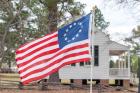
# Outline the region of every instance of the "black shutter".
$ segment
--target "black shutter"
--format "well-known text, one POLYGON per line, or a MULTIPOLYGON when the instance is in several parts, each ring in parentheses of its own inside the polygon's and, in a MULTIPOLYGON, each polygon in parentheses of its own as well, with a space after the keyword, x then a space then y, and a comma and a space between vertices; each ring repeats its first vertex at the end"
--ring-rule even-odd
POLYGON ((80 62, 80 66, 84 66, 84 62, 80 62))
POLYGON ((76 63, 72 63, 71 66, 76 66, 76 63))
POLYGON ((99 47, 100 46, 96 45, 94 47, 94 51, 93 49, 94 53, 94 66, 99 66, 99 47))

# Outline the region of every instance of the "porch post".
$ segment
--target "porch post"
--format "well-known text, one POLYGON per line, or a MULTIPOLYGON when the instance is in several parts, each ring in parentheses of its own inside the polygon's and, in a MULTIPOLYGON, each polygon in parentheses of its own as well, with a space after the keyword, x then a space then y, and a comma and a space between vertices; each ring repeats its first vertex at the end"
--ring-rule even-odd
POLYGON ((131 70, 130 72, 130 50, 128 50, 128 73, 130 79, 131 70))
POLYGON ((118 68, 120 69, 121 68, 120 57, 119 55, 118 64, 118 68))
POLYGON ((123 68, 127 68, 127 66, 126 57, 124 62, 123 60, 123 65, 124 63, 123 68))

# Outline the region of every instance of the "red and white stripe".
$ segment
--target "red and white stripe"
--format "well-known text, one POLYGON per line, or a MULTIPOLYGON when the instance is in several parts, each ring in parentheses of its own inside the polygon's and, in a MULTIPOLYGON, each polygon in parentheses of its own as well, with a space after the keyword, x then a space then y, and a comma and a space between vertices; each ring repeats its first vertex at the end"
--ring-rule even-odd
POLYGON ((21 81, 23 84, 27 84, 33 81, 42 79, 58 70, 62 67, 66 65, 74 63, 84 61, 82 62, 89 61, 90 59, 89 48, 88 43, 89 45, 89 39, 78 42, 72 43, 68 45, 67 45, 61 49, 59 48, 58 41, 58 32, 53 32, 55 33, 50 34, 36 40, 26 44, 20 47, 16 52, 16 58, 17 64, 21 79, 21 81))

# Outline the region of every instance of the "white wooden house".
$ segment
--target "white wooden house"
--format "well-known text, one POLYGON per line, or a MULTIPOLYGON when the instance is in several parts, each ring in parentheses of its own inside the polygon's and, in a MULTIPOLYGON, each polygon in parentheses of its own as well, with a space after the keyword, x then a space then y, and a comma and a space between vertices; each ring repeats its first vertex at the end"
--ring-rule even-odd
MULTIPOLYGON (((93 80, 98 80, 100 83, 105 84, 109 84, 109 80, 118 80, 122 85, 126 87, 129 86, 130 74, 130 58, 129 47, 118 43, 110 40, 108 36, 103 32, 99 31, 96 31, 94 35, 94 56, 95 60, 93 64, 93 77, 92 75, 93 80), (116 65, 112 66, 111 65, 111 59, 114 59, 112 58, 117 58, 117 60, 113 63, 116 65)), ((69 79, 76 83, 81 83, 81 85, 84 81, 82 80, 89 80, 90 78, 90 72, 91 68, 90 66, 90 62, 84 63, 80 62, 82 63, 78 63, 70 65, 64 67, 59 70, 59 75, 60 79, 69 79)))

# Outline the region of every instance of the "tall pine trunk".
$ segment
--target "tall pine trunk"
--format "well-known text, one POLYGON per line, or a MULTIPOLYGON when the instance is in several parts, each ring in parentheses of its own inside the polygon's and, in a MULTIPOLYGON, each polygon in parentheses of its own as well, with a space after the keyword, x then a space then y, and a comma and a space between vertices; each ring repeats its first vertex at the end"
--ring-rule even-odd
MULTIPOLYGON (((57 1, 56 3, 52 3, 54 4, 48 7, 48 12, 49 12, 48 16, 49 22, 48 20, 48 25, 49 31, 48 29, 49 33, 51 33, 57 31, 57 22, 58 16, 57 12, 58 14, 57 9, 57 1)), ((51 75, 50 76, 48 82, 55 82, 60 83, 58 70, 57 72, 51 75)))

